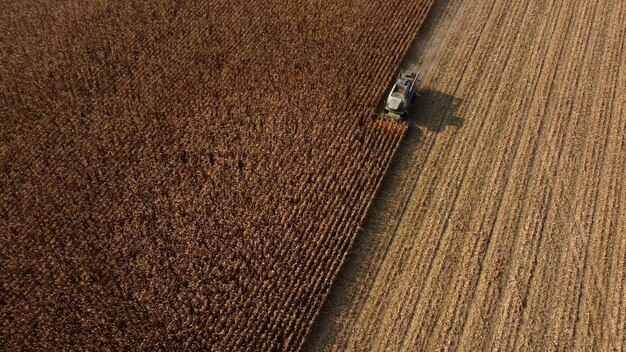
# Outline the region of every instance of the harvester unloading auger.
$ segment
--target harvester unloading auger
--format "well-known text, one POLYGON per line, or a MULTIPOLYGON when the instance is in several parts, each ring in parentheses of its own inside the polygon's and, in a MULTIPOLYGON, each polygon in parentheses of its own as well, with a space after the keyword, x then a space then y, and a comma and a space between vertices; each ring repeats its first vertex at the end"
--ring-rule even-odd
POLYGON ((412 100, 420 83, 419 74, 415 72, 403 71, 399 73, 395 83, 392 88, 385 101, 383 117, 393 120, 400 121, 406 117, 412 100))

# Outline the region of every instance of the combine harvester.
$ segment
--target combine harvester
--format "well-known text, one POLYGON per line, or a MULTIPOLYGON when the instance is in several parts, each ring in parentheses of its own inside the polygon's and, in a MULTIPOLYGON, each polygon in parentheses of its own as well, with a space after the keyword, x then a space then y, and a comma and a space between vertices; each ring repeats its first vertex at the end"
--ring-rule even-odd
POLYGON ((400 122, 407 117, 409 108, 420 82, 418 73, 407 71, 401 71, 398 76, 395 83, 392 88, 385 101, 383 117, 395 121, 400 122))

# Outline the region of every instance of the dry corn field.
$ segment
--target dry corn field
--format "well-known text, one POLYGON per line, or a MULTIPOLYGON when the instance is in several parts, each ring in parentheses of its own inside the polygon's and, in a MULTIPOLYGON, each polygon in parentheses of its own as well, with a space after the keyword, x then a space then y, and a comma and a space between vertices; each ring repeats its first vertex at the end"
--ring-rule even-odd
POLYGON ((439 128, 421 128, 422 134, 410 134, 400 146, 365 223, 317 321, 307 347, 311 350, 371 351, 494 350, 508 351, 567 350, 594 351, 624 351, 626 347, 626 57, 624 53, 626 22, 626 1, 490 1, 450 0, 440 6, 439 20, 448 23, 436 41, 444 41, 423 85, 414 124, 439 128))
POLYGON ((309 350, 313 351, 548 350, 620 351, 626 349, 626 116, 625 2, 618 0, 581 1, 567 0, 436 0, 426 30, 429 44, 416 62, 410 62, 410 47, 432 6, 434 0, 240 1, 42 1, 1 3, 0 28, 0 350, 209 350, 220 351, 309 350), (370 118, 400 65, 421 69, 426 78, 407 125, 370 118))
POLYGON ((18 350, 290 350, 299 348, 359 227, 392 155, 407 126, 369 118, 430 8, 431 1, 271 1, 164 1, 157 2, 69 1, 3 2, 0 17, 1 34, 0 209, 0 278, 1 350, 18 350), (382 5, 402 10, 399 17, 381 10, 382 5))

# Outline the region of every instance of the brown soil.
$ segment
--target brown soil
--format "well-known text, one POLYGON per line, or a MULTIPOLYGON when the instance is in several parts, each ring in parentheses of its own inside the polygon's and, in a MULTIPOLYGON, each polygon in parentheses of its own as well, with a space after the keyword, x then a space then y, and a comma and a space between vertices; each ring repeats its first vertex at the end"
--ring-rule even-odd
POLYGON ((298 349, 355 235, 392 155, 407 127, 368 119, 429 9, 431 1, 385 1, 385 8, 398 9, 392 20, 376 1, 333 1, 329 2, 273 1, 198 1, 122 2, 65 0, 36 2, 4 2, 0 20, 0 201, 0 348, 8 350, 87 350, 186 349, 239 350, 298 349))
POLYGON ((414 122, 421 133, 414 132, 402 143, 365 224, 317 322, 307 346, 311 350, 431 351, 445 349, 479 351, 486 350, 625 350, 626 333, 626 182, 626 58, 624 54, 626 5, 623 1, 478 1, 447 1, 442 11, 455 19, 442 39, 445 43, 425 82, 414 122))

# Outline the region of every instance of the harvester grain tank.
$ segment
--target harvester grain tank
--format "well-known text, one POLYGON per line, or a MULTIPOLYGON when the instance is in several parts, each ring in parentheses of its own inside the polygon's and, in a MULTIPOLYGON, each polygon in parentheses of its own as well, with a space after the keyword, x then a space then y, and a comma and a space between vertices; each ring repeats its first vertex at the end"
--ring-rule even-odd
POLYGON ((398 76, 395 83, 385 101, 384 112, 386 117, 395 120, 400 120, 406 116, 413 97, 419 84, 419 74, 414 72, 406 71, 401 71, 398 76))

